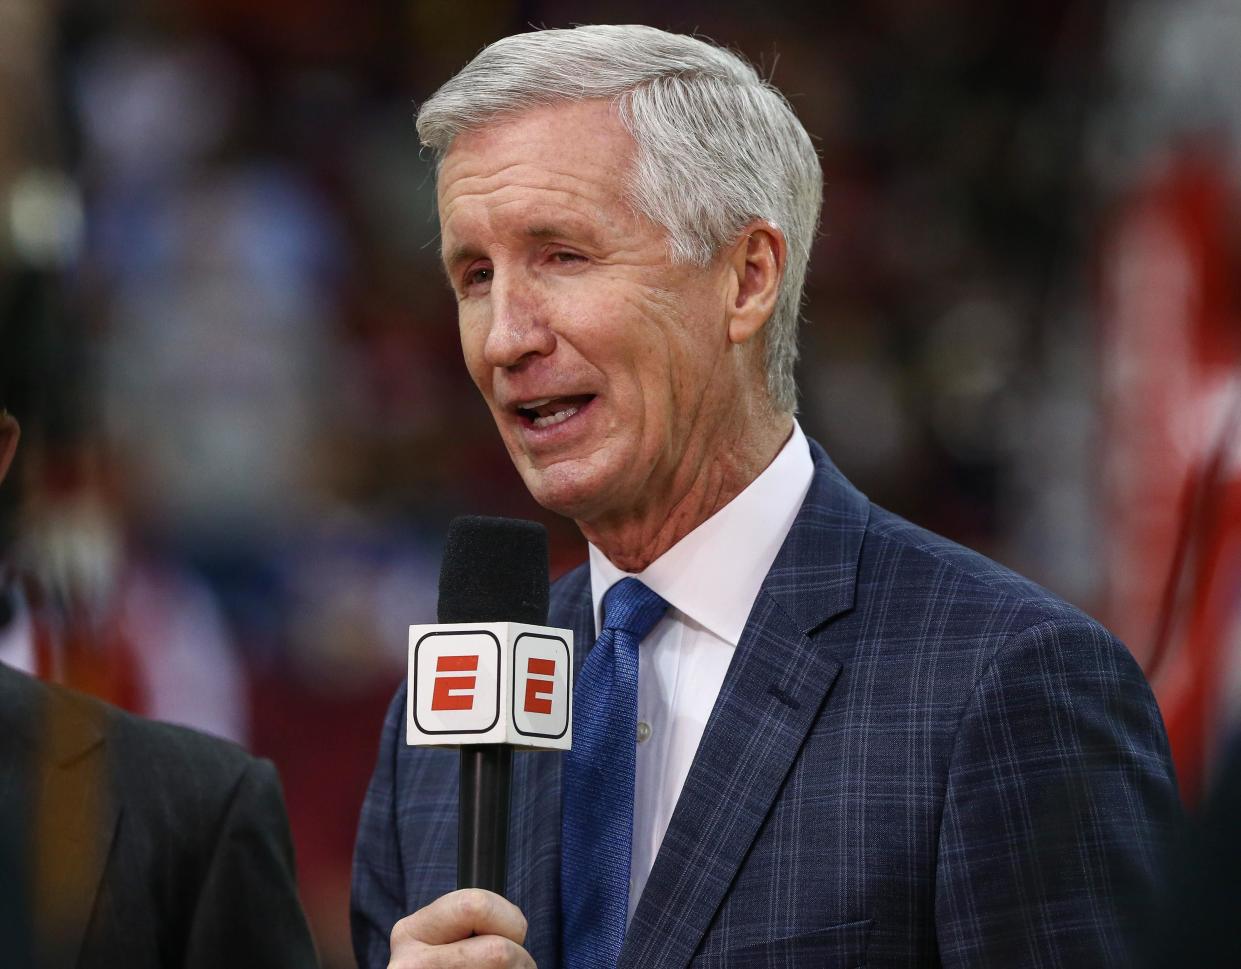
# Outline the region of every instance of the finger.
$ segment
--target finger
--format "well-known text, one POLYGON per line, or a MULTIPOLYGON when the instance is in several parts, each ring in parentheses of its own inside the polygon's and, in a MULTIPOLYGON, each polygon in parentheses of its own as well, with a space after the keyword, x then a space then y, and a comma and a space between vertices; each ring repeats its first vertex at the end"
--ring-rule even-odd
POLYGON ((533 959, 523 947, 511 939, 495 935, 472 937, 450 946, 459 962, 447 963, 445 969, 496 969, 536 969, 533 959))
POLYGON ((524 943, 527 927, 526 918, 515 905, 498 895, 479 889, 463 889, 444 895, 398 922, 393 930, 392 939, 394 944, 402 940, 416 941, 431 945, 441 945, 466 939, 473 935, 496 935, 519 944, 524 943))
POLYGON ((409 939, 400 942, 392 951, 388 969, 537 969, 533 959, 525 949, 510 939, 494 935, 476 936, 455 942, 441 945, 432 945, 409 939))

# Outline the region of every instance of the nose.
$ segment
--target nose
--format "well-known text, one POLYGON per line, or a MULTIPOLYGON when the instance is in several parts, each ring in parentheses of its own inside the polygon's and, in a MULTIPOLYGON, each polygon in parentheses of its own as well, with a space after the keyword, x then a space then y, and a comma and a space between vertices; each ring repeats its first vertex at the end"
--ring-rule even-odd
POLYGON ((491 322, 484 348, 484 359, 490 367, 508 369, 517 366, 529 357, 549 355, 555 348, 555 336, 549 324, 547 307, 540 298, 535 285, 520 275, 510 272, 502 278, 498 272, 490 289, 491 322))

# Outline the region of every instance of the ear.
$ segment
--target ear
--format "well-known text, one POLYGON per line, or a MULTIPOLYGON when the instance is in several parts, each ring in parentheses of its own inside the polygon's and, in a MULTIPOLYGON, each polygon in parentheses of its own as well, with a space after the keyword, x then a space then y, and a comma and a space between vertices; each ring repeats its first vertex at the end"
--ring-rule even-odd
POLYGON ((729 255, 731 281, 735 288, 729 307, 729 340, 735 344, 744 344, 760 331, 774 311, 787 258, 787 245, 783 232, 771 222, 756 219, 744 228, 729 255))
POLYGON ((0 483, 4 479, 10 466, 15 453, 20 434, 20 428, 16 419, 5 411, 0 411, 0 483))

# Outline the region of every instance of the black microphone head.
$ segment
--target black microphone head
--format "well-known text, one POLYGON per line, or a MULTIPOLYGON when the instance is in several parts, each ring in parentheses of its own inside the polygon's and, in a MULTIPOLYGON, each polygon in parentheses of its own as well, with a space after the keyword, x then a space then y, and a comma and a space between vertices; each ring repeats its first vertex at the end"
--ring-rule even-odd
POLYGON ((445 623, 510 621, 546 626, 549 600, 549 561, 547 532, 541 524, 524 520, 478 516, 462 516, 453 520, 449 527, 439 579, 438 622, 445 623))

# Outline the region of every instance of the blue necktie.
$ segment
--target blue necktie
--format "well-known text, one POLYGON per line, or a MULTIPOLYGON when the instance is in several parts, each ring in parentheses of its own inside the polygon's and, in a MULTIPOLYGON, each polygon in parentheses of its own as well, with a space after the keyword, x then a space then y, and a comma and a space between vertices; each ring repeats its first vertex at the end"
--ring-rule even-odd
POLYGON ((563 784, 561 885, 564 969, 615 969, 625 934, 630 880, 635 776, 639 644, 667 610, 667 603, 635 578, 625 578, 608 590, 603 601, 603 629, 580 669, 574 691, 573 749, 565 757, 563 784))

